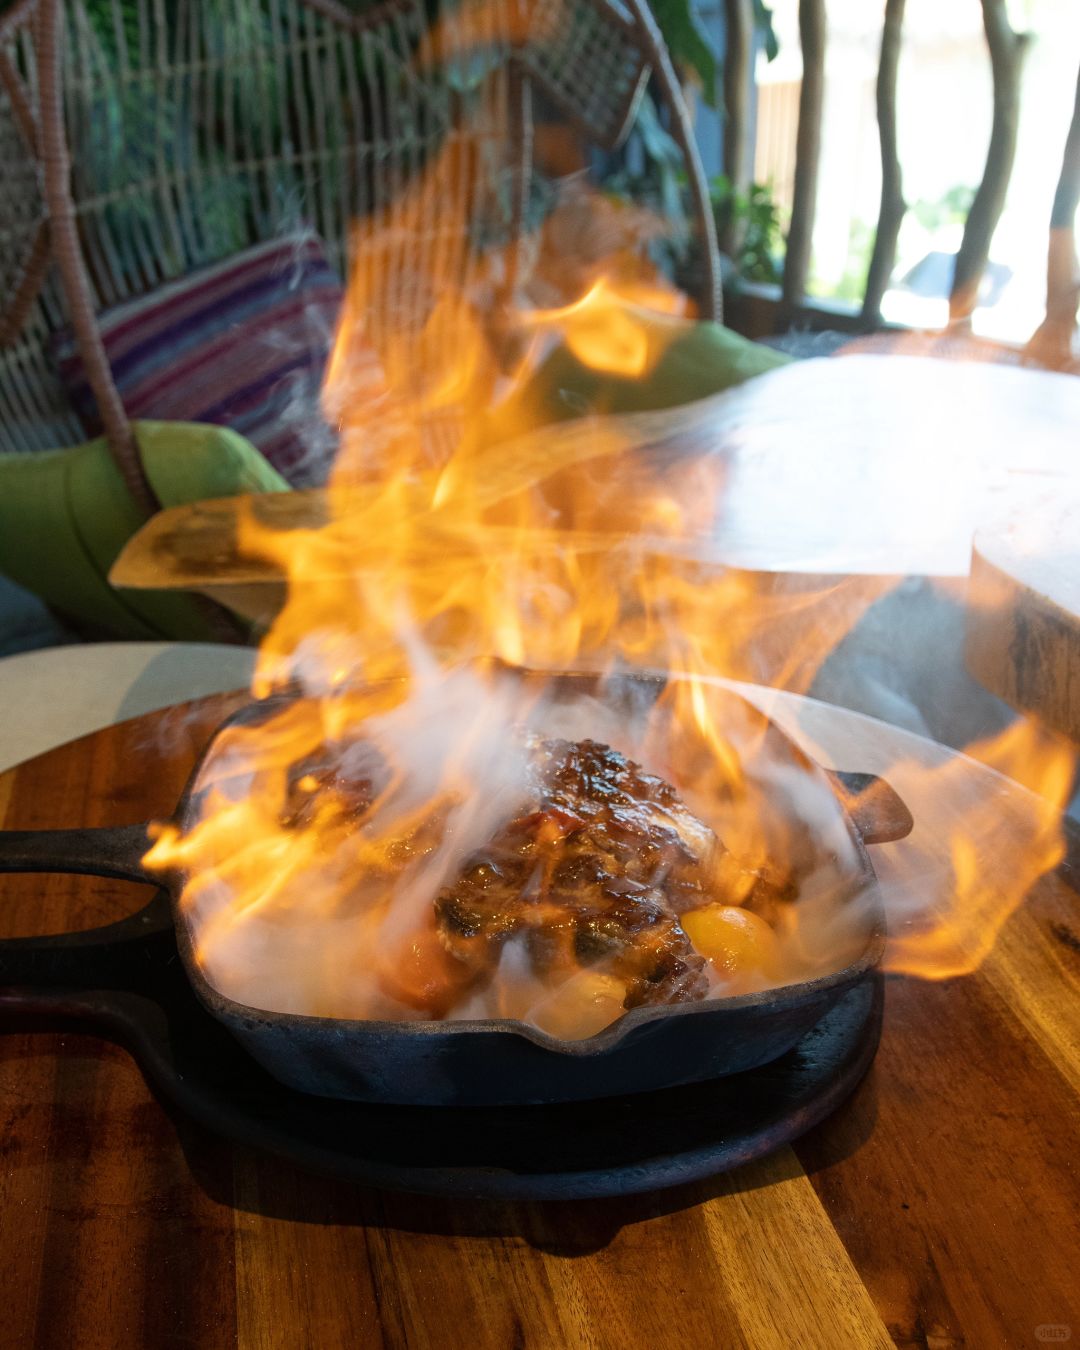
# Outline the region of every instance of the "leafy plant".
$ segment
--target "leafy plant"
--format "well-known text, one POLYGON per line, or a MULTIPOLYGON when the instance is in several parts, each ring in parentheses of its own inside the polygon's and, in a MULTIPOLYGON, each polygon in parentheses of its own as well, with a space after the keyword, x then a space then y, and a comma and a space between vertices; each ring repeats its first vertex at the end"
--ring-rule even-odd
POLYGON ((727 175, 717 175, 710 184, 710 197, 719 235, 733 234, 738 242, 735 255, 732 259, 737 275, 746 280, 777 284, 781 278, 782 229, 779 209, 772 194, 771 186, 757 183, 751 184, 746 192, 736 190, 727 175))
POLYGON ((755 25, 763 43, 763 47, 767 61, 771 62, 777 57, 779 50, 778 41, 773 24, 773 14, 769 6, 762 0, 753 0, 753 8, 755 25))
POLYGON ((936 200, 919 199, 910 210, 920 225, 929 232, 951 224, 961 224, 966 221, 975 195, 975 188, 963 185, 955 185, 936 200))
POLYGON ((716 57, 708 41, 696 12, 694 0, 652 0, 651 8, 671 56, 676 65, 693 71, 700 83, 703 100, 711 107, 718 107, 719 87, 719 73, 716 57))
POLYGON ((608 195, 652 210, 667 226, 666 231, 651 242, 650 252, 658 264, 669 271, 685 251, 689 231, 686 208, 686 183, 684 161, 680 147, 662 125, 655 103, 646 93, 640 101, 636 121, 621 155, 619 167, 605 177, 604 188, 608 195))
MULTIPOLYGON (((640 102, 633 129, 602 182, 610 196, 649 207, 664 219, 669 229, 649 246, 655 261, 672 275, 691 263, 686 173, 682 153, 665 127, 653 100, 647 94, 640 102)), ((756 184, 745 194, 732 194, 729 182, 721 176, 713 183, 713 204, 720 227, 734 216, 745 220, 736 266, 747 279, 776 280, 779 274, 776 258, 781 242, 779 217, 769 189, 756 184)), ((721 77, 718 63, 697 17, 696 0, 652 0, 652 10, 676 67, 692 70, 701 86, 703 99, 712 107, 719 106, 721 77)), ((763 0, 753 0, 754 19, 768 60, 774 59, 778 50, 771 9, 763 0)))
POLYGON ((850 224, 848 247, 844 272, 838 280, 826 289, 831 298, 861 304, 865 292, 867 272, 874 243, 876 226, 856 217, 850 224))
MULTIPOLYGON (((702 98, 709 107, 716 108, 720 106, 721 78, 718 63, 698 15, 695 0, 651 0, 651 8, 668 50, 676 66, 693 72, 700 85, 702 98)), ((772 11, 764 0, 753 0, 753 13, 755 26, 761 38, 767 60, 772 61, 778 54, 778 43, 773 25, 772 11)))

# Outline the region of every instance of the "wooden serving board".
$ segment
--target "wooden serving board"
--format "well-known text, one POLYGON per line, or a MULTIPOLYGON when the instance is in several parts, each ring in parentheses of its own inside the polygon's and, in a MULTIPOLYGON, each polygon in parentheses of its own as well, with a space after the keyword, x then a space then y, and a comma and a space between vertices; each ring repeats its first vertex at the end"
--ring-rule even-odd
MULTIPOLYGON (((1033 1346, 1080 1335, 1080 901, 1067 868, 1043 880, 977 976, 939 984, 889 979, 884 1034, 875 1067, 846 1106, 794 1146, 713 1181, 642 1197, 575 1203, 481 1203, 380 1193, 316 1176, 216 1138, 164 1112, 126 1052, 91 1036, 6 1022, 0 1045, 0 1253, 6 1278, 0 1344, 14 1346, 384 1347, 673 1347, 1033 1346)), ((0 821, 7 829, 116 824, 170 811, 208 730, 243 696, 233 696, 105 729, 0 776, 0 821)), ((127 883, 75 877, 4 877, 0 886, 0 936, 27 935, 101 924, 131 912, 148 897, 127 883)))
POLYGON ((1080 490, 1074 485, 1069 493, 1060 493, 977 532, 973 545, 966 639, 966 660, 971 673, 987 687, 1021 711, 1033 713, 1045 723, 1080 743, 1080 490))
MULTIPOLYGON (((689 518, 700 518, 705 479, 694 468, 718 468, 712 527, 694 542, 705 560, 750 573, 880 577, 923 576, 966 578, 975 529, 1009 509, 1023 512, 1040 493, 1076 494, 1080 473, 1075 445, 1080 421, 1080 380, 1040 370, 914 355, 855 354, 839 359, 800 360, 715 396, 675 408, 606 419, 603 437, 590 419, 566 421, 492 450, 486 489, 521 472, 521 465, 552 467, 586 461, 604 444, 639 449, 665 473, 657 488, 683 502, 689 518), (676 464, 686 470, 681 492, 669 474, 676 464)), ((195 588, 259 623, 268 622, 284 602, 285 578, 279 566, 240 549, 240 523, 252 520, 271 531, 318 529, 331 515, 325 491, 306 491, 195 502, 159 513, 131 538, 110 572, 113 585, 138 589, 195 588)), ((609 529, 637 529, 640 515, 627 519, 613 502, 609 529)))

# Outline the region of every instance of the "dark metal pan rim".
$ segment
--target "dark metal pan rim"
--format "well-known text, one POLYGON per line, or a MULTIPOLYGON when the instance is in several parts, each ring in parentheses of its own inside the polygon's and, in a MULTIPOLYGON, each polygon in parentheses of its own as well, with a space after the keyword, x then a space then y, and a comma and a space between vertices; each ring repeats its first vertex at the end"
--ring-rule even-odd
MULTIPOLYGON (((869 903, 866 944, 858 958, 842 969, 804 981, 748 993, 681 1004, 646 1005, 628 1011, 591 1037, 574 1040, 560 1039, 521 1019, 369 1019, 328 1017, 263 1009, 231 999, 209 982, 196 958, 189 919, 180 902, 183 877, 177 873, 157 878, 171 896, 180 956, 199 1000, 216 1016, 257 1026, 271 1018, 276 1026, 302 1032, 372 1040, 389 1037, 432 1042, 450 1037, 499 1034, 530 1042, 541 1050, 572 1058, 600 1057, 637 1030, 689 1015, 727 1014, 758 1009, 796 1008, 857 982, 879 966, 885 949, 885 925, 875 873, 860 830, 846 809, 844 822, 856 852, 857 866, 850 879, 869 903)), ((199 794, 200 779, 221 735, 233 726, 260 722, 284 705, 296 701, 296 693, 278 692, 243 705, 219 726, 192 770, 175 818, 182 828, 199 794)), ((565 683, 597 678, 587 672, 543 672, 565 683)), ((660 672, 642 672, 635 677, 648 684, 662 684, 666 677, 660 672)))
POLYGON ((181 914, 177 928, 182 957, 197 996, 215 1014, 240 1022, 259 1023, 271 1017, 276 1025, 302 1032, 371 1039, 386 1037, 436 1040, 451 1036, 503 1034, 529 1041, 544 1051, 583 1059, 608 1053, 635 1030, 690 1015, 725 1014, 762 1008, 794 1007, 811 1002, 836 989, 856 983, 879 965, 885 948, 885 930, 877 923, 860 957, 842 969, 808 980, 747 993, 678 1004, 645 1005, 630 1010, 590 1037, 574 1040, 562 1039, 518 1018, 415 1020, 340 1018, 263 1009, 231 999, 210 983, 193 955, 189 926, 181 914))
MULTIPOLYGON (((806 1015, 835 1001, 843 991, 865 979, 880 963, 885 947, 885 925, 880 893, 865 845, 903 838, 912 826, 911 815, 886 784, 868 775, 827 772, 839 799, 845 827, 856 853, 848 880, 861 897, 865 944, 857 958, 843 968, 800 982, 684 1004, 643 1006, 626 1012, 590 1038, 564 1040, 520 1019, 416 1020, 333 1018, 273 1011, 233 1000, 212 986, 196 960, 190 917, 180 899, 183 877, 179 871, 149 873, 142 861, 148 847, 148 823, 116 827, 0 833, 0 871, 87 873, 152 884, 168 897, 181 964, 199 1000, 209 1012, 243 1037, 268 1038, 283 1030, 299 1045, 356 1045, 370 1056, 393 1055, 394 1043, 412 1047, 420 1060, 439 1055, 437 1046, 458 1046, 463 1052, 481 1036, 507 1047, 531 1045, 553 1063, 600 1062, 630 1037, 650 1042, 677 1018, 694 1015, 725 1022, 732 1017, 742 1036, 741 1014, 749 1018, 744 1034, 757 1035, 756 1024, 777 1017, 806 1015), (864 808, 851 802, 872 783, 884 791, 886 802, 864 808)), ((195 766, 172 819, 183 830, 199 793, 200 777, 221 736, 231 725, 260 720, 277 705, 295 700, 296 694, 279 694, 244 705, 217 728, 195 766)), ((562 680, 593 678, 567 673, 562 680)), ((615 1053, 607 1062, 615 1065, 621 1057, 615 1053)))

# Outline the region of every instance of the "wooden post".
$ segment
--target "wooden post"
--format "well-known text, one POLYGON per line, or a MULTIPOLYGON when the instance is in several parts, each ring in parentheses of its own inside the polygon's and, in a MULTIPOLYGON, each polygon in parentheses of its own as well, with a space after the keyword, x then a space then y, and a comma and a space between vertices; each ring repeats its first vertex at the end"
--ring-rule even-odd
POLYGON ((783 279, 783 312, 787 314, 804 299, 809 268, 816 203, 820 151, 827 27, 824 0, 799 0, 799 24, 803 71, 800 93, 792 215, 788 237, 783 279))
POLYGON ((881 302, 893 270, 899 231, 906 209, 902 188, 902 178, 897 146, 897 78, 905 0, 886 0, 886 4, 876 88, 876 103, 882 166, 881 198, 873 251, 868 271, 861 318, 864 327, 874 329, 880 322, 881 302))
POLYGON ((1077 258, 1075 220, 1080 200, 1080 74, 1078 74, 1075 103, 1064 152, 1062 167, 1051 212, 1047 278, 1047 316, 1028 344, 1026 356, 1052 369, 1071 365, 1073 340, 1080 303, 1080 263, 1077 258))
POLYGON ((1009 24, 1006 0, 982 0, 983 22, 991 60, 994 95, 993 123, 984 174, 970 209, 957 259, 950 301, 950 323, 967 323, 976 306, 979 285, 987 262, 993 234, 1001 215, 1014 162, 1020 107, 1020 82, 1023 58, 1031 37, 1027 33, 1015 33, 1009 24))
MULTIPOLYGON (((751 176, 748 137, 748 117, 750 104, 754 22, 752 0, 726 0, 726 26, 723 76, 724 120, 723 139, 724 172, 735 192, 744 193, 750 184, 751 176)), ((735 256, 739 243, 740 225, 733 211, 719 245, 730 256, 735 256)))

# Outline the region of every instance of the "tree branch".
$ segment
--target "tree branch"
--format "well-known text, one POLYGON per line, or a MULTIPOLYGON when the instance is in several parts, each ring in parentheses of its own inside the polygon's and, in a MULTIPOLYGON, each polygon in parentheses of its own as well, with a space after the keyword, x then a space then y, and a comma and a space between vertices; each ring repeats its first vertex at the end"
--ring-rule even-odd
POLYGON ((1002 212, 1015 157, 1020 105, 1020 81, 1023 59, 1030 40, 1029 35, 1015 33, 1009 25, 1006 0, 982 0, 983 21, 991 61, 994 95, 993 123, 984 174, 970 209, 957 259, 950 301, 950 322, 968 321, 976 306, 979 285, 988 260, 991 241, 1002 212))
POLYGON ((881 302, 893 270, 899 232, 906 211, 897 143, 897 79, 905 0, 886 0, 886 4, 876 88, 876 100, 882 167, 882 184, 880 206, 873 251, 868 271, 861 318, 865 327, 874 329, 880 322, 881 302))
POLYGON ((1047 275, 1047 310, 1045 319, 1028 344, 1026 355, 1044 365, 1059 369, 1070 364, 1073 358, 1072 346, 1080 300, 1080 264, 1077 259, 1075 225, 1080 198, 1080 74, 1078 74, 1075 103, 1064 152, 1062 166, 1052 206, 1047 275))
POLYGON ((803 72, 800 93, 792 215, 788 237, 783 280, 783 304, 788 312, 804 299, 809 268, 816 203, 820 150, 827 26, 824 0, 799 0, 799 25, 803 64, 803 72))

